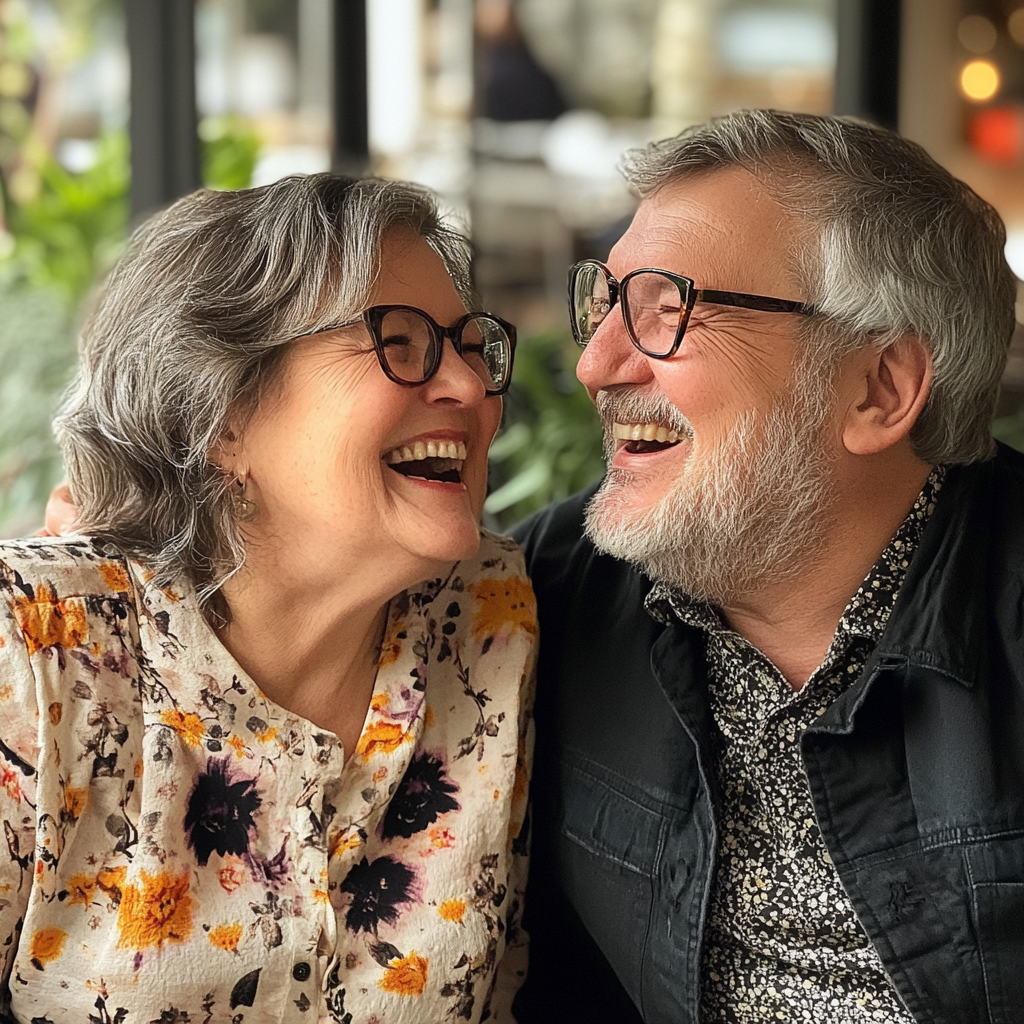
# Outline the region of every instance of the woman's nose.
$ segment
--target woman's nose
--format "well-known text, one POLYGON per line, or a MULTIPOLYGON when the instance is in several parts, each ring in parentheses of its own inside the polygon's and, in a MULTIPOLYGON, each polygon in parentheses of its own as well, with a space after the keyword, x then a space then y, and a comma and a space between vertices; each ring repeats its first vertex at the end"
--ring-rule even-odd
POLYGON ((443 400, 454 401, 464 404, 475 404, 487 396, 484 382, 455 349, 451 340, 446 338, 443 343, 440 364, 435 374, 424 386, 428 400, 435 401, 443 400))

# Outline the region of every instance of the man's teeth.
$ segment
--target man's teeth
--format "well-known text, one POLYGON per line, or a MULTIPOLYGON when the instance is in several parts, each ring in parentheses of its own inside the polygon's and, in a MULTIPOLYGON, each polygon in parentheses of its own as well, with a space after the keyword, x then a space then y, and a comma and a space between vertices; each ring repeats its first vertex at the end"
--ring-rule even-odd
POLYGON ((417 441, 413 444, 397 447, 387 454, 386 461, 392 465, 410 461, 419 461, 429 458, 446 458, 456 460, 465 460, 467 456, 467 446, 462 442, 427 440, 429 441, 417 441))
POLYGON ((660 443, 673 443, 679 440, 680 436, 676 430, 654 423, 629 424, 617 422, 613 423, 612 432, 614 438, 624 440, 633 440, 656 441, 660 443))

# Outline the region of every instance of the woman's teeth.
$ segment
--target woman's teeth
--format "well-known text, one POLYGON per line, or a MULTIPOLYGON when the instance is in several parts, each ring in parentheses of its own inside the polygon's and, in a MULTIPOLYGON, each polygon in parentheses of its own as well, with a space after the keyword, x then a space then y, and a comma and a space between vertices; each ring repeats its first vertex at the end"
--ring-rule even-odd
POLYGON ((394 448, 385 456, 385 460, 392 465, 413 461, 421 461, 427 458, 444 458, 456 460, 465 460, 467 456, 467 448, 463 442, 428 440, 430 441, 417 441, 410 445, 406 445, 394 448))
POLYGON ((661 443, 676 443, 680 438, 679 433, 660 424, 652 423, 626 424, 615 421, 612 427, 612 434, 615 439, 630 441, 655 441, 661 443))

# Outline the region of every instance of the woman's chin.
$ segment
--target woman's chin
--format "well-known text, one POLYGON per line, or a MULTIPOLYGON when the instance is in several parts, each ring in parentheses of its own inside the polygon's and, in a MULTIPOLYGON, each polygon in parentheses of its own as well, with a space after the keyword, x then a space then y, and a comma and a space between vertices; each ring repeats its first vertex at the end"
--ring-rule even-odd
POLYGON ((422 544, 410 545, 410 549, 424 558, 435 562, 448 563, 470 559, 476 555, 480 546, 479 526, 475 523, 457 529, 448 529, 444 537, 436 535, 424 539, 422 544))

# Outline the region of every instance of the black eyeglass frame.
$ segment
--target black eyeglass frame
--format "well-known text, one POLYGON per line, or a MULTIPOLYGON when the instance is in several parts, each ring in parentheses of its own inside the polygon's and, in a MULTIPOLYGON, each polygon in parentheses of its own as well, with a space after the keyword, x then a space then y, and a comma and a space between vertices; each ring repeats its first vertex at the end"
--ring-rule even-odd
POLYGON ((666 352, 653 352, 645 348, 639 339, 633 325, 628 302, 623 303, 623 321, 632 344, 644 355, 656 359, 668 359, 676 353, 684 336, 693 307, 699 301, 772 313, 784 313, 808 316, 815 314, 814 306, 797 301, 739 292, 696 288, 694 280, 657 267, 642 268, 629 272, 620 282, 612 275, 608 267, 599 260, 588 259, 577 262, 570 269, 568 279, 568 296, 571 327, 574 339, 579 347, 585 348, 591 339, 581 340, 576 318, 575 287, 578 276, 586 267, 597 267, 604 275, 609 293, 609 314, 626 290, 628 283, 632 278, 645 273, 657 273, 673 282, 680 293, 680 319, 671 348, 666 352))
POLYGON ((488 388, 485 382, 485 394, 490 397, 506 394, 511 382, 517 338, 515 325, 493 314, 481 311, 467 312, 449 327, 441 325, 423 309, 405 304, 386 304, 368 307, 358 318, 318 329, 299 336, 294 340, 353 326, 361 322, 366 326, 373 342, 380 368, 391 381, 403 387, 418 387, 430 380, 437 372, 442 362, 444 339, 450 340, 458 356, 463 359, 462 333, 472 320, 485 319, 495 322, 504 332, 510 344, 506 372, 499 388, 488 388), (390 368, 385 352, 385 346, 381 330, 384 318, 389 313, 400 310, 415 313, 427 323, 431 336, 431 342, 426 361, 428 368, 421 380, 411 381, 402 379, 390 368))

